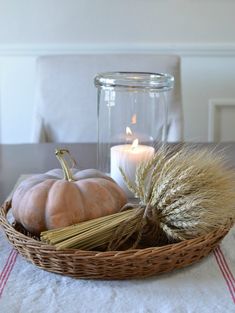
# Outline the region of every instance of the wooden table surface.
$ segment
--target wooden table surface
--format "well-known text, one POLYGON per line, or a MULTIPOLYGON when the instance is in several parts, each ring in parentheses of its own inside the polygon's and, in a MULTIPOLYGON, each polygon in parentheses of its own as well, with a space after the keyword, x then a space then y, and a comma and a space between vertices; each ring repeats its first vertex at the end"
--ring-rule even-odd
MULTIPOLYGON (((14 186, 19 176, 23 174, 41 173, 54 168, 59 168, 59 164, 54 154, 55 148, 66 148, 70 150, 71 154, 77 161, 78 167, 82 169, 89 168, 96 168, 96 144, 83 144, 79 143, 70 144, 48 143, 44 143, 42 144, 18 144, 14 145, 2 144, 0 146, 0 201, 3 202, 14 186)), ((222 150, 228 161, 231 166, 235 167, 235 142, 233 143, 227 143, 215 144, 211 143, 197 144, 193 144, 199 147, 203 146, 216 149, 216 151, 222 150)))

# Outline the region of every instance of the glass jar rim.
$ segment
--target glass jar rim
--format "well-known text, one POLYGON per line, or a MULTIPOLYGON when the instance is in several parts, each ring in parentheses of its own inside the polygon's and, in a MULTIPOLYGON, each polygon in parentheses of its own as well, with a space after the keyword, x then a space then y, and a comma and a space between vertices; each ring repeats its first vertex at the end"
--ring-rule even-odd
POLYGON ((103 72, 97 74, 94 79, 95 86, 99 88, 112 88, 116 87, 120 88, 137 89, 144 89, 162 91, 169 90, 174 87, 174 78, 172 75, 165 73, 140 72, 139 72, 103 72))

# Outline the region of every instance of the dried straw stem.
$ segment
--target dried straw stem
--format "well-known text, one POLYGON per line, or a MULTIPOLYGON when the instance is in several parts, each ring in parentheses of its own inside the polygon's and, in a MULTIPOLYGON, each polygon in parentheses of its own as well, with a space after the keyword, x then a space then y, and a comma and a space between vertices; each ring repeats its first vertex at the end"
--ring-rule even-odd
POLYGON ((136 223, 136 209, 126 211, 122 212, 113 214, 95 219, 67 227, 62 228, 54 230, 45 231, 41 233, 41 240, 54 245, 59 250, 70 248, 76 248, 84 250, 90 250, 96 247, 102 246, 108 243, 113 233, 122 222, 131 220, 130 222, 125 230, 124 234, 127 236, 136 223))

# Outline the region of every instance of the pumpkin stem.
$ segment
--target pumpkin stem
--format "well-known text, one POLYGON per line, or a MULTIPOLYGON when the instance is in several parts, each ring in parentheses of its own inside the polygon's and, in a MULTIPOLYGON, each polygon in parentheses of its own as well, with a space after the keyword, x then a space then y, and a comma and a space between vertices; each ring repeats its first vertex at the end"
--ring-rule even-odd
POLYGON ((72 164, 73 167, 75 163, 76 164, 75 160, 71 157, 69 150, 65 149, 56 149, 55 152, 55 154, 60 163, 61 166, 64 174, 64 179, 68 181, 75 181, 75 180, 72 174, 69 166, 67 162, 64 157, 65 154, 67 154, 72 162, 73 166, 72 164))

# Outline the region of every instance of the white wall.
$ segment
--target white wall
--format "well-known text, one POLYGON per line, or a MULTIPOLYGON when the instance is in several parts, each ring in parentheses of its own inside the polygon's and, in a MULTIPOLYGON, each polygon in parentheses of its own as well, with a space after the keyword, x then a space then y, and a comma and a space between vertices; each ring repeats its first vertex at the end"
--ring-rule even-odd
POLYGON ((117 43, 154 43, 158 42, 165 43, 201 43, 234 42, 234 22, 235 2, 231 0, 120 0, 116 1, 108 0, 95 0, 91 1, 83 0, 0 0, 0 44, 36 44, 47 43, 52 44, 83 43, 104 43, 108 44, 117 43))
POLYGON ((223 123, 218 131, 219 133, 214 135, 212 129, 214 122, 220 123, 220 116, 218 116, 218 121, 210 121, 211 115, 209 104, 216 100, 221 106, 231 102, 232 99, 235 104, 235 57, 209 56, 211 57, 205 56, 203 57, 184 57, 182 62, 183 94, 183 102, 185 122, 185 139, 189 141, 207 141, 208 139, 214 141, 228 141, 235 140, 235 107, 234 105, 229 115, 223 123))
POLYGON ((1 81, 1 132, 2 142, 10 143, 29 142, 31 129, 31 119, 33 112, 34 89, 35 77, 35 57, 0 57, 1 81))
POLYGON ((80 0, 0 0, 0 136, 0 141, 10 143, 29 142, 32 117, 35 74, 35 60, 38 55, 63 53, 124 52, 175 53, 182 56, 182 87, 185 122, 185 139, 189 141, 205 141, 209 138, 228 140, 235 139, 233 120, 235 106, 227 103, 232 103, 235 98, 235 22, 234 18, 235 6, 235 0, 122 0, 117 1, 99 0, 94 1, 80 0), (209 102, 212 102, 212 108, 209 112, 209 102), (219 121, 219 126, 215 126, 214 121, 219 121))

